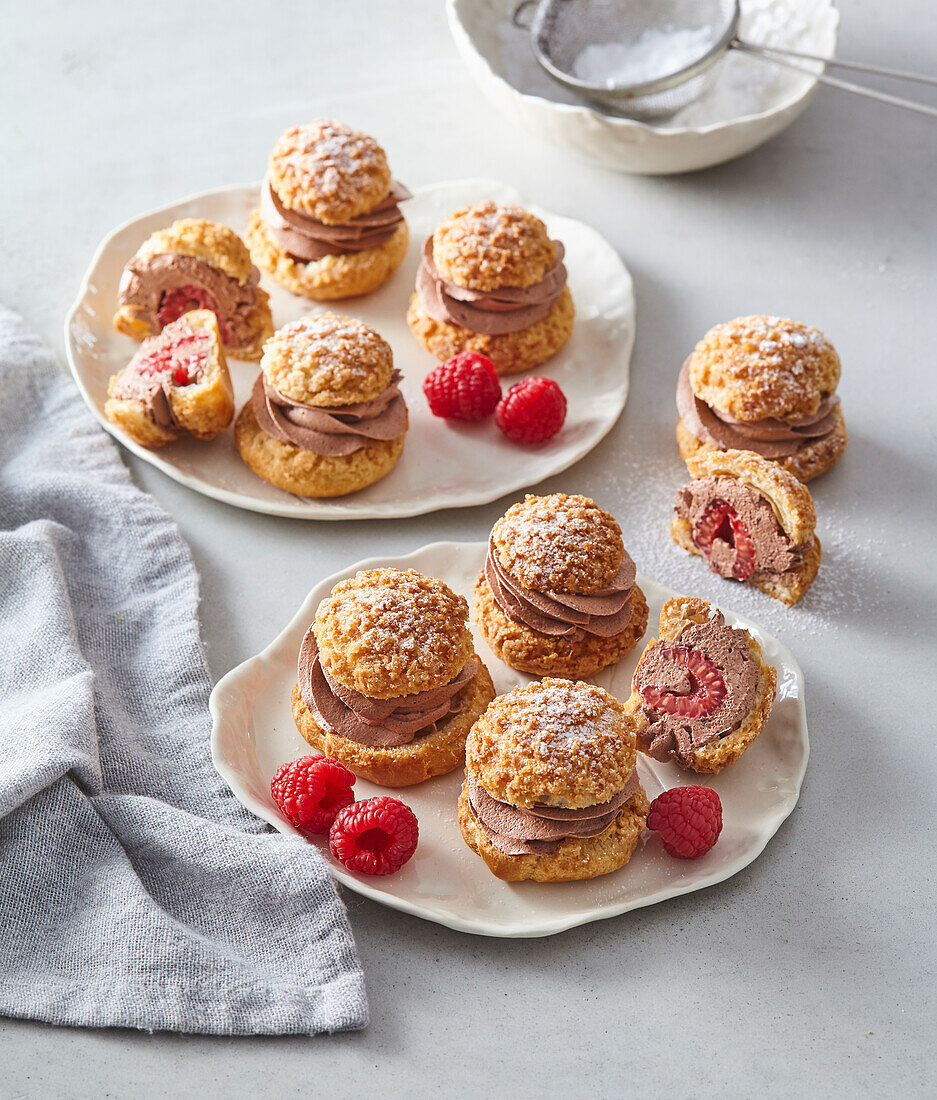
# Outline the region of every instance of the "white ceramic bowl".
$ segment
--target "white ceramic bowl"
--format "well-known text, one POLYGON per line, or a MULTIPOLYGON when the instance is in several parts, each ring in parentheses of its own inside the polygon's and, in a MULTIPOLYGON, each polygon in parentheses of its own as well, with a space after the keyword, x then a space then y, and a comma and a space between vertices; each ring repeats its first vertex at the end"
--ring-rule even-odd
MULTIPOLYGON (((518 75, 530 67, 515 61, 523 44, 509 37, 508 25, 518 0, 447 0, 450 29, 458 49, 477 85, 504 115, 533 133, 600 166, 634 174, 671 174, 699 169, 727 161, 756 148, 787 127, 805 108, 819 85, 813 75, 782 74, 766 110, 704 125, 652 125, 607 114, 577 98, 545 75, 534 72, 528 81, 518 75)), ((786 41, 802 51, 825 57, 834 57, 839 16, 831 0, 776 0, 776 6, 790 10, 789 28, 796 28, 786 41)), ((746 32, 746 2, 742 0, 742 35, 746 32)))

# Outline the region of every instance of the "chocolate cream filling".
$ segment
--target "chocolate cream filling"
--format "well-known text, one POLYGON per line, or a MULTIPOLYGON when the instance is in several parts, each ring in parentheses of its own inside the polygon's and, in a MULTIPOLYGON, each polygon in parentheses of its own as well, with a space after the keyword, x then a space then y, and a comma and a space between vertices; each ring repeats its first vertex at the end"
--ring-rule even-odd
POLYGON ((685 667, 674 662, 668 651, 678 647, 698 651, 715 666, 725 685, 726 693, 717 707, 708 714, 692 717, 657 710, 645 701, 642 711, 649 724, 642 736, 650 741, 649 755, 662 761, 672 758, 686 766, 695 751, 734 731, 753 708, 759 677, 759 666, 749 644, 746 630, 726 626, 722 612, 717 612, 706 624, 691 624, 684 628, 676 639, 656 642, 642 659, 634 673, 633 685, 636 692, 652 686, 675 696, 692 695, 699 687, 685 667))
POLYGON ((298 662, 298 682, 302 698, 318 725, 327 731, 365 746, 379 748, 398 747, 412 742, 415 738, 437 732, 437 723, 463 710, 462 692, 474 678, 478 669, 477 658, 471 657, 453 680, 436 688, 406 696, 387 699, 373 699, 343 685, 331 677, 321 662, 314 630, 311 626, 302 641, 298 662))
POLYGON ((264 181, 261 194, 261 211, 264 222, 274 239, 296 260, 303 263, 314 262, 330 255, 343 255, 376 249, 391 239, 404 219, 398 204, 413 196, 400 182, 393 181, 387 195, 371 210, 347 223, 327 225, 301 212, 289 209, 283 204, 267 177, 264 181))
POLYGON ((261 429, 278 440, 324 456, 347 456, 360 450, 371 440, 393 440, 404 434, 408 426, 407 406, 397 384, 402 376, 395 369, 388 387, 376 397, 367 401, 336 407, 315 407, 292 400, 275 388, 261 371, 255 381, 251 398, 255 415, 261 429))
POLYGON ((555 851, 562 841, 569 838, 585 838, 600 835, 617 819, 624 805, 638 789, 639 783, 636 771, 632 771, 624 788, 607 802, 578 809, 568 809, 550 806, 537 806, 527 809, 514 806, 496 799, 468 773, 466 777, 469 802, 477 820, 492 843, 507 855, 546 854, 555 851))
POLYGON ((150 419, 159 427, 168 431, 179 427, 172 409, 170 394, 174 386, 173 369, 184 361, 189 380, 186 384, 197 384, 203 381, 207 369, 209 337, 206 333, 192 329, 183 317, 165 328, 159 335, 146 339, 123 371, 118 374, 109 395, 120 400, 132 400, 141 403, 150 419), (140 368, 152 362, 153 356, 169 348, 179 348, 176 356, 166 355, 164 368, 143 373, 140 368))
POLYGON ((722 450, 734 449, 754 451, 766 458, 773 459, 791 456, 806 444, 830 434, 837 427, 839 398, 835 393, 823 398, 816 413, 810 416, 786 419, 768 418, 752 421, 742 421, 721 410, 709 406, 694 394, 689 377, 689 358, 683 365, 678 380, 676 402, 679 415, 688 431, 701 441, 722 450))
POLYGON ((509 619, 545 635, 578 638, 586 633, 603 637, 613 637, 626 629, 633 615, 632 598, 636 575, 636 565, 626 551, 618 572, 608 587, 587 596, 554 591, 539 592, 526 588, 501 565, 493 539, 490 539, 485 565, 485 575, 497 606, 509 619))
MULTIPOLYGON (((754 549, 753 575, 773 575, 790 578, 798 569, 802 560, 802 548, 793 543, 783 530, 770 503, 756 490, 730 477, 709 476, 690 482, 677 492, 675 513, 690 523, 696 540, 697 525, 709 508, 720 501, 728 503, 735 511, 747 529, 754 549)), ((706 555, 711 569, 724 578, 732 578, 737 554, 735 545, 716 537, 706 555)))
POLYGON ((154 332, 161 329, 159 314, 166 293, 179 288, 196 287, 202 292, 200 301, 193 300, 191 308, 210 308, 216 316, 223 345, 239 347, 249 344, 255 338, 254 317, 258 300, 259 270, 254 266, 246 282, 242 284, 205 260, 179 253, 165 253, 142 259, 134 256, 124 269, 119 288, 119 305, 134 307, 154 332))
POLYGON ((541 281, 525 288, 502 287, 489 291, 480 291, 460 286, 440 276, 433 258, 433 239, 431 235, 424 244, 422 259, 416 278, 416 291, 425 312, 439 322, 453 324, 479 334, 500 335, 517 331, 545 318, 560 297, 567 280, 567 272, 563 263, 564 247, 560 242, 553 242, 557 251, 557 259, 541 281))

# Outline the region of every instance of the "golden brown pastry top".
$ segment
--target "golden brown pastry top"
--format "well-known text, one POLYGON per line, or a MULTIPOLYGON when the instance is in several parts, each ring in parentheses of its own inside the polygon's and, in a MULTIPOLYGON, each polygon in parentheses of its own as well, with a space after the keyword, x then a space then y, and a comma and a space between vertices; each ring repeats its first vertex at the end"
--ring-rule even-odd
POLYGON ((268 174, 272 186, 284 207, 304 213, 327 225, 342 224, 368 212, 387 195, 391 184, 391 174, 383 148, 372 138, 337 121, 317 119, 305 125, 290 127, 277 141, 269 159, 268 174))
POLYGON ((581 681, 545 678, 497 697, 473 726, 466 743, 466 767, 480 784, 497 799, 526 808, 539 804, 578 808, 607 801, 625 786, 636 761, 636 740, 621 703, 603 689, 581 681))
POLYGON ((457 285, 479 291, 489 291, 503 287, 528 287, 540 282, 556 261, 557 251, 542 221, 520 207, 500 206, 491 200, 459 208, 438 226, 433 236, 433 259, 440 276, 457 285))
POLYGON ((816 328, 788 319, 757 315, 738 318, 712 328, 696 346, 689 359, 689 379, 695 395, 708 405, 742 421, 754 421, 770 417, 786 419, 815 415, 823 398, 836 390, 842 372, 839 356, 825 335, 816 328))
POLYGON ((808 488, 797 477, 774 462, 750 451, 729 450, 725 451, 701 451, 686 460, 688 470, 694 479, 710 476, 722 476, 731 477, 752 488, 768 501, 785 533, 797 546, 806 543, 813 537, 817 520, 814 502, 808 488))
POLYGON ((492 537, 500 565, 528 589, 589 595, 608 587, 618 572, 625 556, 620 527, 613 517, 585 496, 558 493, 545 496, 527 495, 524 501, 514 504, 493 526, 492 537))
POLYGON ((254 267, 248 248, 236 233, 228 226, 203 219, 184 219, 175 221, 170 227, 155 232, 141 245, 136 255, 144 261, 158 255, 177 254, 190 256, 204 261, 242 284, 251 276, 254 267))
POLYGON ((329 675, 345 686, 374 699, 389 699, 433 689, 448 683, 460 672, 474 651, 471 635, 467 627, 468 603, 441 581, 412 570, 385 568, 358 572, 354 577, 339 582, 317 608, 314 630, 321 660, 329 675))
POLYGON ((264 345, 261 367, 269 382, 285 396, 302 403, 319 407, 333 407, 371 400, 386 389, 393 375, 393 355, 390 347, 379 334, 359 320, 327 312, 299 319, 280 328, 264 345))

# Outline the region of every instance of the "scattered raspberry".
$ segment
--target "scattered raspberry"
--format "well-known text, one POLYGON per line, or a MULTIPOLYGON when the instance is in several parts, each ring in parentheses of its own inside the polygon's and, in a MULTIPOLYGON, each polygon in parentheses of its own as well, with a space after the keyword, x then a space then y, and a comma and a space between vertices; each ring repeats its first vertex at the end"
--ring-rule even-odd
POLYGON ((423 390, 433 414, 439 417, 464 421, 480 421, 489 416, 495 409, 501 397, 501 389, 497 374, 491 361, 475 351, 464 351, 454 356, 431 371, 424 380, 423 390))
POLYGON ((335 819, 330 832, 330 847, 334 857, 350 870, 372 875, 385 875, 395 872, 412 857, 418 841, 418 822, 412 810, 398 799, 383 796, 356 802, 342 810, 335 819))
POLYGON ((664 659, 676 666, 673 686, 661 688, 652 684, 641 688, 641 694, 647 704, 659 712, 689 718, 705 717, 716 710, 727 694, 726 684, 717 666, 700 651, 683 646, 661 647, 664 659))
POLYGON ((703 855, 713 847, 722 830, 722 805, 718 794, 711 788, 700 786, 683 786, 664 791, 652 802, 647 820, 647 828, 660 833, 665 851, 671 856, 681 859, 694 859, 703 855))
POLYGON ((189 385, 196 380, 199 369, 207 355, 207 336, 202 333, 191 333, 171 343, 162 346, 138 362, 134 369, 141 375, 147 376, 170 373, 174 384, 181 386, 189 385))
POLYGON ((289 762, 279 768, 271 783, 271 792, 277 805, 294 827, 304 834, 323 834, 328 832, 340 811, 354 801, 353 787, 356 776, 337 760, 324 756, 309 755, 289 762))
POLYGON ((514 442, 528 445, 544 442, 558 433, 566 417, 567 401, 561 389, 554 381, 543 377, 532 376, 511 387, 496 408, 496 423, 503 433, 514 442))
POLYGON ((754 569, 755 552, 753 542, 746 526, 732 506, 724 500, 715 500, 696 524, 693 535, 694 541, 709 561, 713 556, 715 542, 720 541, 730 548, 734 549, 734 559, 732 565, 732 574, 735 579, 743 581, 750 577, 754 569))
POLYGON ((192 283, 166 290, 161 297, 157 313, 161 327, 165 327, 186 313, 198 309, 207 309, 215 313, 222 342, 227 343, 228 337, 223 318, 219 310, 216 298, 205 288, 192 283))

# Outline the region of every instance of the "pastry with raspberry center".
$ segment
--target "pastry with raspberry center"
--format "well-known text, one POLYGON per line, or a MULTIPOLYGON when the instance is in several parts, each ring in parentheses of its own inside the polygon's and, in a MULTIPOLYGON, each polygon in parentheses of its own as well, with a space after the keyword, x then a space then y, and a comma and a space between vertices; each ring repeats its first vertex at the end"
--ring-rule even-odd
POLYGON ((403 261, 410 237, 399 204, 412 197, 407 189, 392 177, 384 149, 372 138, 335 121, 319 119, 288 129, 278 140, 270 156, 267 173, 262 186, 260 207, 249 216, 247 239, 255 262, 292 293, 316 300, 330 300, 367 294, 383 284, 403 261))
POLYGON ((471 729, 466 748, 466 774, 459 802, 459 823, 465 843, 482 858, 495 877, 508 881, 558 882, 592 878, 619 869, 630 860, 645 824, 649 805, 635 769, 637 753, 635 737, 622 703, 596 685, 549 677, 516 689, 495 699, 471 729))
POLYGON ((704 557, 713 571, 723 577, 748 583, 789 606, 803 595, 817 575, 822 551, 814 530, 817 518, 810 491, 794 475, 751 451, 707 451, 687 459, 687 466, 694 479, 678 491, 671 528, 672 539, 686 550, 704 557))
POLYGON ((676 597, 666 602, 660 614, 659 637, 647 644, 634 674, 632 692, 625 709, 633 716, 639 749, 653 758, 703 773, 716 773, 738 760, 765 726, 776 695, 776 670, 765 662, 759 642, 746 630, 728 626, 721 612, 702 599, 676 597))
POLYGON ((711 450, 748 450, 774 462, 805 482, 831 469, 842 456, 849 438, 836 390, 842 370, 839 357, 829 340, 817 328, 787 319, 759 315, 739 318, 711 329, 698 344, 681 369, 677 389, 677 440, 683 459, 711 450))
POLYGON ((222 342, 228 354, 237 359, 259 360, 263 343, 273 331, 268 295, 259 286, 259 274, 244 243, 229 227, 201 219, 184 219, 151 235, 124 269, 119 288, 119 308, 113 322, 118 331, 139 340, 159 333, 162 329, 190 311, 207 309, 215 313, 222 342))
POLYGON ((544 362, 563 347, 571 335, 575 313, 563 259, 563 244, 550 239, 545 223, 521 208, 488 201, 460 208, 442 222, 426 241, 406 320, 418 341, 441 361, 467 350, 477 351, 492 361, 499 375, 524 371, 544 362))
POLYGON ((107 419, 121 428, 138 443, 149 448, 157 448, 178 439, 185 430, 200 439, 211 439, 230 424, 234 411, 233 392, 215 315, 206 309, 188 313, 166 326, 159 335, 147 339, 125 368, 110 379, 104 411, 107 419))
POLYGON ((306 741, 366 779, 385 786, 402 787, 454 770, 463 764, 467 732, 495 695, 490 675, 475 651, 467 625, 468 603, 441 581, 415 572, 387 568, 363 571, 337 585, 320 605, 301 645, 291 704, 296 725, 306 741))
POLYGON ((260 373, 235 425, 235 442, 244 461, 258 475, 282 490, 306 497, 334 497, 357 491, 388 475, 401 457, 409 422, 406 404, 399 388, 400 373, 394 368, 392 349, 374 330, 355 319, 326 313, 297 320, 281 328, 265 344, 260 373))
POLYGON ((614 518, 588 497, 555 493, 545 497, 529 496, 513 506, 493 525, 485 565, 474 586, 474 617, 493 652, 513 668, 536 675, 554 675, 575 678, 586 677, 619 660, 636 646, 646 630, 648 609, 644 594, 636 582, 636 566, 624 547, 620 528, 614 518))

